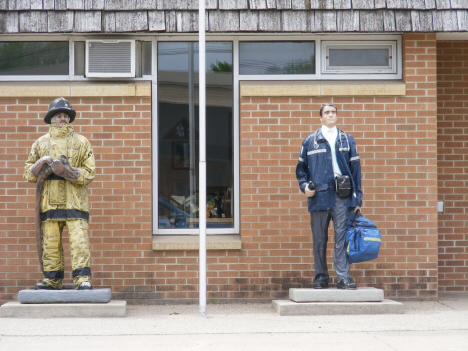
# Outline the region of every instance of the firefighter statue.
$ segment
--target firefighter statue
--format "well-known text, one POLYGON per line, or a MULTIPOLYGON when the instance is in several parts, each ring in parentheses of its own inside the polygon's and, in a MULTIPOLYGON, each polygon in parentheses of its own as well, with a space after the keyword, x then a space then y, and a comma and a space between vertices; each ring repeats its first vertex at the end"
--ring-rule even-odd
POLYGON ((43 281, 35 285, 35 289, 57 290, 62 288, 62 283, 64 276, 64 262, 62 240, 62 230, 66 226, 68 231, 71 255, 73 281, 78 290, 92 290, 90 262, 90 248, 88 232, 89 207, 87 193, 87 186, 95 178, 95 159, 90 143, 86 138, 74 132, 71 123, 75 120, 76 113, 69 101, 61 97, 52 101, 44 118, 45 123, 50 124, 48 133, 35 141, 32 148, 25 166, 23 177, 28 181, 36 184, 36 239, 39 258, 44 275, 43 281))

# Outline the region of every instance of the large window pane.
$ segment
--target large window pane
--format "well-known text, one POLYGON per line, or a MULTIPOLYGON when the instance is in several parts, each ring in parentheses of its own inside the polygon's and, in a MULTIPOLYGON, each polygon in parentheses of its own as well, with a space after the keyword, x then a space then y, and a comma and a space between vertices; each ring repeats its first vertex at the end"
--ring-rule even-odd
POLYGON ((233 109, 232 42, 206 42, 206 141, 207 177, 207 209, 199 209, 198 188, 199 139, 198 82, 198 42, 158 42, 158 188, 159 228, 197 228, 199 215, 207 216, 207 227, 233 228, 233 186, 234 182, 233 171, 233 109))
POLYGON ((294 42, 279 41, 275 42, 240 42, 239 47, 239 73, 242 75, 273 75, 296 74, 315 74, 315 44, 313 41, 305 42, 294 42))
POLYGON ((69 42, 0 42, 0 75, 69 75, 69 42))

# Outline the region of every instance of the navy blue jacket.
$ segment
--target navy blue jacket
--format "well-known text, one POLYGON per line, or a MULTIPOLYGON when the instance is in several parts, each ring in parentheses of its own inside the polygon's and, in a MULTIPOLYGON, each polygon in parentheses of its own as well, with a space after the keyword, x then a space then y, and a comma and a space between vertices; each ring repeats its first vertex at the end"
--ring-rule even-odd
MULTIPOLYGON (((303 142, 299 157, 299 161, 296 168, 296 176, 302 193, 306 185, 312 180, 316 188, 316 193, 314 197, 308 197, 308 211, 312 212, 333 209, 335 206, 335 196, 334 175, 330 145, 322 133, 320 127, 316 132, 309 135, 303 142)), ((345 205, 351 208, 362 205, 361 176, 361 169, 359 157, 354 138, 350 135, 338 129, 338 135, 335 145, 335 149, 338 165, 343 175, 349 175, 352 183, 352 191, 350 196, 346 200, 345 205)))

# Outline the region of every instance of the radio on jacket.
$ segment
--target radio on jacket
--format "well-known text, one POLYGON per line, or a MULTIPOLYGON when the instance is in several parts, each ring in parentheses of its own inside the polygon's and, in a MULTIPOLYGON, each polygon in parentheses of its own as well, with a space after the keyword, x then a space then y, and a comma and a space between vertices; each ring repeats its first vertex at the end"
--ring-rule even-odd
POLYGON ((351 181, 350 177, 347 175, 340 175, 335 178, 335 185, 336 191, 341 198, 345 198, 349 196, 352 188, 351 181))

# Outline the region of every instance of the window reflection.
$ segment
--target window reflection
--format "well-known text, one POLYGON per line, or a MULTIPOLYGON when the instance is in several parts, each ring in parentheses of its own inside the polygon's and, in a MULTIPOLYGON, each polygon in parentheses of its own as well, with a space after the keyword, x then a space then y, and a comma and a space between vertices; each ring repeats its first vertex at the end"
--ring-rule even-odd
POLYGON ((279 41, 274 42, 240 42, 239 47, 239 73, 242 75, 272 75, 295 74, 315 74, 315 43, 312 41, 306 42, 294 41, 296 42, 279 41))
POLYGON ((0 42, 0 75, 69 75, 69 42, 0 42))
POLYGON ((200 209, 198 195, 199 130, 198 91, 198 42, 158 42, 158 189, 159 228, 197 228, 199 215, 207 216, 207 227, 233 228, 233 186, 234 182, 233 163, 233 122, 232 109, 233 105, 232 42, 206 42, 206 140, 207 180, 207 209, 200 209))

